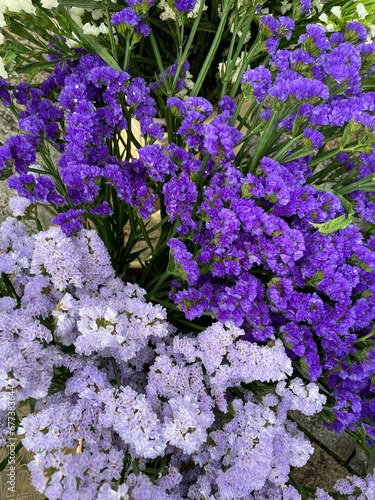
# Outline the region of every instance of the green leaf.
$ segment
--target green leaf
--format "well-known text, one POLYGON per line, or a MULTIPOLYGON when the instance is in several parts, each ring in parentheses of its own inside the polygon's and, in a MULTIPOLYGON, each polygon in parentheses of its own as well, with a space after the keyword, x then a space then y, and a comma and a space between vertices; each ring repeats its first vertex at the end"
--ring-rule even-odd
POLYGON ((57 60, 38 62, 26 64, 25 66, 19 66, 17 69, 21 72, 30 74, 34 74, 42 70, 46 70, 51 69, 57 65, 60 61, 60 59, 55 59, 57 60))
MULTIPOLYGON (((66 6, 69 7, 75 7, 85 9, 103 9, 103 2, 83 2, 72 0, 60 0, 60 5, 66 6)), ((118 11, 123 10, 125 6, 111 3, 108 6, 109 10, 118 11)))
POLYGON ((345 126, 341 141, 340 147, 343 148, 346 146, 351 136, 353 121, 355 120, 352 118, 346 126, 345 126))
MULTIPOLYGON (((11 455, 9 454, 0 464, 0 472, 4 470, 7 465, 11 455)), ((23 446, 22 442, 19 442, 14 451, 15 454, 19 453, 18 452, 23 446)))
POLYGON ((345 228, 351 224, 354 214, 354 210, 350 202, 338 193, 331 189, 326 189, 318 186, 314 186, 316 189, 330 192, 339 198, 346 213, 346 216, 344 213, 343 215, 331 220, 324 223, 310 223, 313 227, 317 228, 320 233, 325 236, 332 233, 345 228))
POLYGON ((375 235, 375 224, 368 222, 367 223, 365 227, 365 233, 372 235, 375 235))
POLYGON ((340 194, 345 195, 343 194, 348 194, 354 191, 361 190, 365 192, 370 192, 375 191, 375 174, 371 174, 356 182, 352 183, 337 190, 340 194))

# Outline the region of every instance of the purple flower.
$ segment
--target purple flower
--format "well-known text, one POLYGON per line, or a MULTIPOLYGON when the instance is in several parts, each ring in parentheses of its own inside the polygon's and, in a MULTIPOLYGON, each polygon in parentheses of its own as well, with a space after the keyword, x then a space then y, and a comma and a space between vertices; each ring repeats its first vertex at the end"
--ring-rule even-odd
POLYGON ((338 162, 342 164, 343 163, 347 162, 349 159, 350 158, 348 154, 346 153, 339 153, 337 156, 337 158, 338 162))
POLYGON ((261 17, 259 18, 260 24, 260 28, 261 32, 265 35, 266 39, 274 35, 278 36, 279 32, 280 22, 272 16, 268 15, 269 16, 261 17))
POLYGON ((323 26, 315 24, 310 24, 306 26, 306 33, 301 35, 298 40, 298 44, 303 44, 303 49, 310 53, 314 58, 320 51, 329 50, 331 46, 329 40, 325 37, 326 30, 323 26))
POLYGON ((350 42, 344 42, 334 49, 328 54, 323 54, 319 57, 319 61, 326 73, 334 79, 337 83, 341 84, 345 81, 352 87, 360 85, 361 80, 359 72, 361 67, 361 59, 360 55, 350 42))
POLYGON ((306 147, 310 147, 313 149, 317 149, 321 148, 324 144, 324 135, 320 132, 317 130, 309 128, 305 129, 303 134, 304 136, 303 142, 306 147))
POLYGON ((280 25, 279 29, 279 33, 280 35, 284 35, 287 40, 291 39, 292 34, 292 30, 295 28, 295 24, 294 20, 288 17, 284 16, 280 16, 279 19, 280 25))
POLYGON ((174 275, 179 275, 187 281, 189 285, 194 285, 197 281, 199 277, 199 268, 197 262, 193 260, 193 256, 187 249, 184 243, 174 238, 172 238, 167 245, 172 251, 173 258, 174 258, 177 264, 177 270, 173 271, 174 275), (180 267, 181 271, 178 271, 180 267))
POLYGON ((117 12, 112 16, 111 23, 114 26, 121 24, 126 25, 131 28, 135 27, 139 24, 141 20, 141 16, 135 12, 132 8, 129 7, 117 12))
POLYGON ((70 209, 65 213, 61 213, 53 219, 52 218, 51 223, 56 225, 61 226, 62 231, 68 236, 70 236, 77 231, 83 227, 83 223, 80 216, 86 212, 81 209, 76 210, 74 209, 70 209))
POLYGON ((165 202, 166 210, 172 222, 179 216, 184 224, 192 224, 193 222, 191 218, 194 206, 193 204, 196 202, 198 194, 196 186, 194 182, 190 181, 187 173, 183 172, 179 177, 173 174, 171 180, 164 184, 163 191, 165 198, 165 202))
POLYGON ((347 24, 345 32, 345 41, 349 41, 355 44, 365 42, 367 38, 367 32, 366 27, 362 24, 356 21, 354 21, 347 24))
POLYGON ((149 171, 149 175, 157 181, 164 182, 164 176, 172 174, 176 170, 176 166, 169 156, 163 147, 157 144, 146 146, 139 149, 139 159, 143 164, 149 171))
POLYGON ((195 6, 196 2, 196 0, 176 0, 174 4, 175 7, 178 11, 183 12, 189 12, 193 10, 195 6))
POLYGON ((282 101, 286 101, 289 97, 293 97, 298 100, 306 99, 305 100, 315 99, 319 97, 323 99, 328 99, 329 93, 327 86, 319 80, 314 80, 302 77, 301 78, 290 80, 276 80, 275 84, 271 88, 269 92, 271 95, 282 101))
POLYGON ((147 23, 143 22, 141 22, 137 27, 137 33, 144 36, 145 37, 147 37, 151 31, 151 30, 147 23))
POLYGON ((95 208, 90 208, 90 212, 95 215, 99 215, 103 217, 107 217, 109 215, 113 214, 113 210, 112 209, 107 201, 105 201, 99 205, 95 208))
POLYGON ((274 55, 279 45, 279 39, 275 36, 274 36, 265 41, 265 45, 269 54, 274 55))
POLYGON ((336 44, 340 44, 340 43, 344 42, 345 37, 343 33, 342 33, 334 32, 336 33, 332 33, 330 37, 330 42, 332 45, 336 44))
POLYGON ((270 70, 261 65, 256 68, 247 70, 244 74, 241 80, 242 86, 245 95, 254 95, 258 102, 264 99, 268 93, 272 83, 272 76, 270 70))
POLYGON ((12 99, 10 94, 7 88, 10 84, 5 80, 4 79, 0 79, 0 100, 7 106, 11 106, 12 103, 12 99))
POLYGON ((219 102, 218 104, 220 109, 222 113, 227 112, 231 120, 231 118, 232 118, 237 106, 236 102, 229 96, 223 96, 223 97, 219 102))
POLYGON ((266 108, 260 113, 259 117, 264 120, 268 122, 272 115, 272 111, 271 108, 266 108))
POLYGON ((303 13, 308 10, 312 9, 312 5, 311 0, 300 0, 301 8, 301 13, 303 13))

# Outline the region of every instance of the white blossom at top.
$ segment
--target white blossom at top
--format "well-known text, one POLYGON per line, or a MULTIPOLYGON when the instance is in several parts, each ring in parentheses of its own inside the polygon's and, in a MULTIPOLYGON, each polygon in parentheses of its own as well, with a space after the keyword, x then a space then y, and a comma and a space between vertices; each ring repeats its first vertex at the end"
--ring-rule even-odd
POLYGON ((331 9, 331 13, 340 19, 341 17, 341 7, 339 6, 335 6, 331 9))
POLYGON ((291 9, 292 5, 292 3, 287 0, 283 0, 281 3, 281 12, 283 16, 287 11, 291 9))
POLYGON ((42 0, 42 7, 49 9, 53 8, 57 8, 59 4, 58 5, 58 0, 42 0))
POLYGON ((8 74, 5 68, 4 62, 3 61, 1 56, 0 58, 0 76, 1 78, 6 79, 8 76, 8 74))
POLYGON ((362 3, 359 3, 356 7, 358 17, 360 18, 358 19, 365 19, 368 13, 365 7, 362 3))

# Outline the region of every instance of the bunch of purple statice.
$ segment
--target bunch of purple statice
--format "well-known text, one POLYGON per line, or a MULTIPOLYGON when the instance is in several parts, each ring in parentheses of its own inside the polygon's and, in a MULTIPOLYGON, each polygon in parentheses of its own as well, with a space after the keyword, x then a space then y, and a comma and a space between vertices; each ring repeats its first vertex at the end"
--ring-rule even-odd
POLYGON ((263 346, 240 339, 246 333, 231 322, 216 322, 197 335, 177 335, 175 328, 167 322, 165 309, 146 301, 143 288, 116 279, 106 249, 94 231, 82 229, 69 239, 58 227, 28 237, 24 223, 9 217, 0 228, 0 268, 7 291, 0 300, 1 316, 0 348, 2 355, 0 407, 5 414, 11 386, 16 402, 34 401, 34 412, 22 419, 23 446, 36 455, 29 465, 32 484, 49 499, 140 498, 151 494, 161 498, 201 498, 201 494, 226 499, 245 497, 269 484, 275 487, 287 482, 290 468, 304 465, 312 452, 311 444, 287 417, 287 410, 299 409, 309 416, 321 410, 326 399, 314 383, 305 384, 300 378, 287 379, 292 373, 292 366, 280 339, 263 346), (78 454, 74 452, 81 441, 83 447, 78 454))

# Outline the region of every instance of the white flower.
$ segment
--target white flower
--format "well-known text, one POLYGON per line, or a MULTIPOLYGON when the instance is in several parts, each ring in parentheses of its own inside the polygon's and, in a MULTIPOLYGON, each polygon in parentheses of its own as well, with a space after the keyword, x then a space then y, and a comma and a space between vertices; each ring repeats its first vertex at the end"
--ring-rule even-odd
POLYGON ((4 42, 4 37, 2 33, 0 31, 0 44, 1 46, 4 42))
POLYGON ((170 6, 168 4, 166 0, 160 0, 158 7, 164 10, 161 14, 160 17, 160 19, 164 21, 170 19, 174 21, 176 20, 176 16, 174 12, 170 6))
POLYGON ((370 30, 371 38, 375 37, 375 25, 371 25, 370 28, 370 30))
POLYGON ((359 19, 365 19, 368 13, 365 7, 362 3, 359 3, 356 7, 357 12, 359 19))
POLYGON ((324 23, 328 23, 328 18, 327 14, 324 13, 319 16, 319 20, 320 20, 324 23))
MULTIPOLYGON (((235 65, 232 71, 231 75, 229 75, 231 82, 231 83, 235 83, 238 77, 244 60, 245 52, 242 52, 240 56, 236 59, 235 65)), ((227 63, 219 63, 219 66, 218 66, 220 77, 223 78, 225 74, 227 65, 225 64, 227 63)))
POLYGON ((97 20, 105 16, 105 11, 101 9, 93 9, 91 12, 91 13, 93 20, 97 20))
POLYGON ((34 5, 33 5, 31 0, 1 0, 0 2, 2 13, 6 10, 8 10, 12 12, 19 12, 23 10, 25 13, 30 14, 35 14, 36 11, 34 5))
POLYGON ((283 0, 281 3, 281 13, 284 15, 287 11, 291 9, 292 5, 293 4, 287 1, 289 0, 283 0))
POLYGON ((12 212, 13 216, 18 217, 16 216, 21 216, 25 215, 26 211, 27 208, 31 205, 31 201, 26 198, 17 196, 15 197, 11 197, 9 200, 9 205, 10 209, 12 212))
POLYGON ((334 24, 330 23, 326 26, 328 32, 333 32, 335 31, 335 27, 334 24))
POLYGON ((59 4, 58 5, 58 0, 42 0, 42 7, 47 8, 45 9, 57 8, 59 4))
POLYGON ((108 27, 103 23, 102 23, 98 26, 92 24, 88 22, 83 27, 83 31, 85 35, 90 35, 97 36, 100 34, 108 34, 108 27))
POLYGON ((8 76, 8 74, 5 68, 5 66, 3 62, 2 57, 0 57, 0 76, 1 78, 6 79, 8 76))
MULTIPOLYGON (((195 5, 192 11, 190 11, 187 15, 188 18, 196 18, 198 14, 198 13, 201 3, 202 0, 197 0, 195 5)), ((209 8, 205 5, 204 4, 203 11, 204 11, 208 9, 209 8)))
POLYGON ((323 7, 323 3, 319 0, 313 0, 312 3, 313 7, 317 10, 318 13, 322 11, 323 7))
POLYGON ((341 17, 341 7, 339 6, 335 6, 331 9, 331 13, 336 16, 336 17, 340 19, 341 17))
POLYGON ((70 13, 73 20, 76 23, 81 27, 83 26, 82 20, 81 18, 84 14, 84 9, 75 7, 72 7, 70 13))

